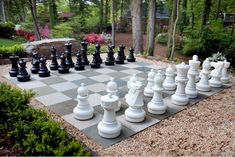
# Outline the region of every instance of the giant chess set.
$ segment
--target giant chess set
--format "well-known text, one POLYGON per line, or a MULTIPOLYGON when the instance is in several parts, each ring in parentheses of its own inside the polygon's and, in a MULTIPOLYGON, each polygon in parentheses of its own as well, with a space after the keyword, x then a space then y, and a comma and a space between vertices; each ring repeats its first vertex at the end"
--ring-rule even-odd
POLYGON ((4 76, 23 89, 31 89, 37 94, 35 98, 56 114, 60 116, 66 121, 83 132, 89 137, 104 147, 108 147, 125 139, 188 107, 196 104, 200 101, 234 84, 229 78, 227 73, 230 63, 226 61, 211 62, 207 58, 202 64, 202 69, 200 70, 201 63, 195 54, 188 64, 184 63, 179 64, 174 67, 170 65, 167 67, 160 66, 156 64, 150 64, 136 59, 134 55, 134 49, 130 47, 128 57, 125 56, 125 46, 121 45, 118 50, 116 58, 114 56, 114 46, 110 45, 108 47, 107 57, 104 63, 100 55, 100 45, 96 43, 96 48, 91 63, 87 57, 87 42, 82 41, 81 44, 82 48, 76 53, 76 64, 72 59, 71 43, 65 44, 66 48, 65 52, 60 55, 60 64, 58 64, 56 50, 55 46, 51 48, 51 63, 48 70, 46 63, 46 58, 34 52, 31 63, 32 67, 28 73, 25 61, 14 55, 9 58, 12 63, 12 67, 8 75, 4 76))

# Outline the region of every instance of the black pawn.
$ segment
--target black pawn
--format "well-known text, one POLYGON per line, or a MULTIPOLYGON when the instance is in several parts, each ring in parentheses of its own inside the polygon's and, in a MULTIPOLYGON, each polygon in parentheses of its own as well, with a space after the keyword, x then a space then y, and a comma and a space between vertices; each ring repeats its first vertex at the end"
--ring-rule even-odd
POLYGON ((67 67, 74 67, 74 62, 72 60, 72 49, 71 51, 72 47, 72 43, 69 42, 65 44, 66 48, 66 49, 65 53, 67 57, 66 58, 66 63, 67 67))
POLYGON ((58 70, 59 64, 58 66, 57 58, 56 49, 53 45, 51 48, 51 65, 49 66, 50 68, 50 70, 58 70))
POLYGON ((38 73, 39 75, 39 77, 49 77, 50 76, 50 72, 47 67, 46 64, 46 58, 45 57, 41 57, 39 61, 40 61, 40 68, 38 73))
POLYGON ((77 57, 77 61, 75 65, 75 70, 76 70, 80 71, 85 69, 85 67, 82 62, 81 57, 81 55, 79 51, 78 52, 76 55, 77 57))
POLYGON ((127 60, 129 62, 135 62, 136 60, 136 58, 134 56, 134 49, 132 48, 129 49, 129 54, 127 60))
POLYGON ((115 61, 117 65, 118 64, 124 64, 124 59, 125 61, 123 54, 120 50, 118 50, 118 54, 115 61))
POLYGON ((96 51, 93 53, 93 59, 91 63, 90 64, 91 68, 100 68, 100 63, 98 55, 96 51))
POLYGON ((124 45, 120 45, 119 48, 120 53, 121 52, 124 59, 125 60, 126 60, 125 51, 125 46, 124 45))
POLYGON ((102 60, 100 54, 101 53, 100 49, 101 47, 99 43, 98 43, 94 46, 96 47, 96 51, 99 63, 102 64, 102 60))
POLYGON ((81 43, 82 47, 81 49, 82 55, 82 61, 83 65, 89 65, 89 62, 87 58, 87 47, 88 43, 86 41, 82 41, 81 43))
POLYGON ((39 62, 40 64, 39 60, 39 56, 37 52, 35 50, 33 53, 31 64, 32 64, 31 73, 36 74, 38 73, 39 69, 39 62))
POLYGON ((109 45, 108 48, 107 57, 105 63, 105 65, 109 66, 114 65, 115 60, 114 55, 114 51, 113 53, 114 46, 113 45, 109 45))
POLYGON ((66 64, 66 58, 63 52, 60 57, 61 63, 58 69, 58 72, 61 73, 69 73, 69 69, 66 64))
POLYGON ((15 77, 19 74, 19 70, 18 63, 17 63, 19 59, 19 56, 16 56, 14 53, 12 57, 11 55, 9 58, 12 64, 11 70, 9 72, 10 77, 15 77))
POLYGON ((20 69, 19 70, 19 74, 17 76, 17 80, 21 82, 29 81, 30 80, 30 76, 27 71, 26 68, 26 63, 22 58, 19 62, 20 69))

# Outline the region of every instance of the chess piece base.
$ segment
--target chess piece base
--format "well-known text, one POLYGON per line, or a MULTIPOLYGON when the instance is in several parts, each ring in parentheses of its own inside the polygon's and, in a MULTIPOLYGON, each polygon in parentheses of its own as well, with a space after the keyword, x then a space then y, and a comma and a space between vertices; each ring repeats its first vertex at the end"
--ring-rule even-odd
POLYGON ((164 89, 170 91, 174 91, 176 88, 176 84, 175 83, 169 84, 171 83, 167 83, 163 84, 164 89))
POLYGON ((30 75, 23 76, 19 74, 18 76, 17 74, 17 80, 20 82, 25 82, 30 80, 30 75))
POLYGON ((189 99, 186 94, 181 96, 180 96, 176 94, 174 94, 173 96, 172 94, 171 101, 172 103, 176 105, 183 106, 188 104, 189 100, 189 99))
POLYGON ((73 110, 74 116, 75 119, 82 120, 87 120, 92 118, 93 117, 94 109, 91 107, 83 108, 79 109, 79 107, 75 107, 73 110))
POLYGON ((133 59, 127 58, 127 61, 130 62, 135 62, 136 60, 134 57, 133 59))
POLYGON ((89 65, 90 64, 89 61, 85 62, 82 61, 83 65, 89 65))
POLYGON ((154 93, 153 91, 148 88, 145 88, 144 91, 144 96, 151 97, 153 97, 154 93))
POLYGON ((10 77, 17 77, 18 73, 19 74, 18 70, 11 70, 9 73, 10 77))
POLYGON ((101 137, 108 138, 114 138, 119 136, 121 132, 121 124, 118 122, 117 121, 112 123, 110 122, 104 122, 102 121, 98 124, 97 129, 98 127, 98 133, 101 137))
POLYGON ((53 65, 48 66, 50 67, 50 70, 58 70, 59 66, 53 65))
POLYGON ((100 68, 100 64, 91 64, 93 63, 90 64, 91 68, 100 68))
POLYGON ((39 69, 33 68, 31 68, 31 73, 33 74, 37 74, 39 71, 39 69))
POLYGON ((164 114, 166 111, 167 107, 168 106, 164 105, 163 101, 159 102, 161 101, 157 102, 154 102, 156 103, 150 102, 149 102, 147 106, 148 108, 148 112, 152 113, 153 114, 164 114))
POLYGON ((39 77, 49 77, 50 75, 50 71, 45 72, 47 73, 43 72, 40 72, 39 70, 38 75, 39 73, 39 77))
POLYGON ((186 94, 188 97, 189 98, 196 98, 198 94, 197 90, 196 89, 192 90, 190 90, 186 88, 185 90, 186 94))
POLYGON ((224 85, 225 84, 229 82, 229 78, 227 77, 221 77, 221 81, 224 85))
POLYGON ((105 62, 105 65, 109 66, 113 66, 114 64, 114 62, 105 62))
POLYGON ((145 120, 145 114, 146 114, 144 110, 142 108, 136 109, 130 108, 129 106, 129 108, 125 110, 125 119, 130 122, 141 122, 145 120))
POLYGON ((59 68, 58 71, 60 73, 64 74, 65 73, 69 73, 69 68, 64 69, 63 67, 63 69, 59 68))
POLYGON ((85 66, 76 66, 75 64, 75 70, 80 71, 85 70, 85 66))
POLYGON ((209 81, 209 85, 212 87, 218 88, 222 86, 222 82, 218 79, 220 78, 217 78, 213 77, 215 78, 212 77, 209 81))
POLYGON ((211 90, 211 87, 209 85, 205 85, 198 83, 196 84, 196 88, 198 91, 207 92, 211 90))
POLYGON ((74 67, 74 63, 66 63, 66 66, 70 68, 74 67))
POLYGON ((117 63, 115 64, 124 64, 124 61, 117 61, 118 60, 114 61, 117 63))

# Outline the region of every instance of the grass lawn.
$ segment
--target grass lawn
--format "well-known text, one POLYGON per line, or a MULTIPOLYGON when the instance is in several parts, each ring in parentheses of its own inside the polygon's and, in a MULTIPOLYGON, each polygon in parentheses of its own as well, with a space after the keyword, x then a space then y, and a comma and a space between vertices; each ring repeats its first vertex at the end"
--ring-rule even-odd
POLYGON ((21 44, 27 42, 24 38, 19 37, 15 37, 17 38, 11 39, 0 38, 0 48, 2 46, 9 47, 17 44, 21 44))

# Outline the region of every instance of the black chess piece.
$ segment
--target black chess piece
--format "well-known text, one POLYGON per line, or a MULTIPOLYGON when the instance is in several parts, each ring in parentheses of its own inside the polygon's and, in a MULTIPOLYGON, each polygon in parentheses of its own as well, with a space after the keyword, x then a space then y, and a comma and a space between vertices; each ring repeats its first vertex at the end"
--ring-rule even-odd
POLYGON ((47 67, 46 64, 46 57, 40 57, 39 62, 40 60, 40 66, 38 74, 39 74, 39 77, 49 77, 50 76, 50 72, 47 67))
POLYGON ((76 70, 80 71, 85 69, 85 67, 82 62, 81 57, 80 51, 78 51, 77 55, 76 53, 77 59, 77 61, 75 65, 75 70, 76 70))
POLYGON ((108 45, 108 49, 107 56, 105 63, 105 65, 109 66, 114 65, 115 60, 114 55, 114 51, 113 53, 114 46, 112 45, 108 45))
POLYGON ((67 67, 66 62, 66 58, 64 53, 62 53, 60 57, 61 63, 58 69, 58 72, 61 73, 69 73, 69 67, 67 67))
POLYGON ((89 65, 89 62, 87 58, 87 48, 88 42, 84 41, 81 42, 82 48, 81 47, 82 57, 82 61, 83 65, 89 65))
POLYGON ((30 80, 30 76, 27 71, 26 68, 26 62, 22 59, 21 59, 18 64, 19 64, 20 68, 19 70, 19 74, 17 76, 17 80, 21 82, 29 81, 30 80))
POLYGON ((119 46, 119 51, 121 52, 124 59, 125 60, 126 60, 125 51, 125 46, 123 44, 119 46))
POLYGON ((115 60, 116 64, 124 64, 125 59, 124 58, 123 53, 119 50, 118 49, 118 54, 115 60))
POLYGON ((132 48, 129 49, 129 54, 127 60, 129 62, 135 62, 136 60, 136 58, 134 56, 134 49, 132 48))
POLYGON ((16 77, 19 73, 19 69, 18 64, 19 56, 18 56, 14 54, 8 58, 10 59, 10 60, 12 64, 11 70, 9 72, 10 77, 16 77))
POLYGON ((96 51, 99 63, 102 64, 102 59, 100 55, 101 51, 100 50, 101 47, 99 43, 98 43, 94 46, 96 47, 96 51))
POLYGON ((50 68, 50 70, 58 70, 59 64, 58 66, 57 58, 56 49, 53 45, 51 48, 51 65, 49 66, 50 68))
POLYGON ((93 54, 93 59, 91 63, 90 64, 91 68, 100 68, 100 63, 99 58, 96 50, 93 54))
POLYGON ((72 43, 69 42, 65 44, 66 50, 65 49, 66 59, 66 63, 67 67, 74 67, 74 63, 72 59, 72 52, 73 54, 72 49, 72 43))
POLYGON ((32 61, 31 62, 32 66, 31 71, 32 74, 37 74, 39 70, 39 63, 40 65, 39 57, 38 53, 35 51, 34 50, 32 57, 32 61))

